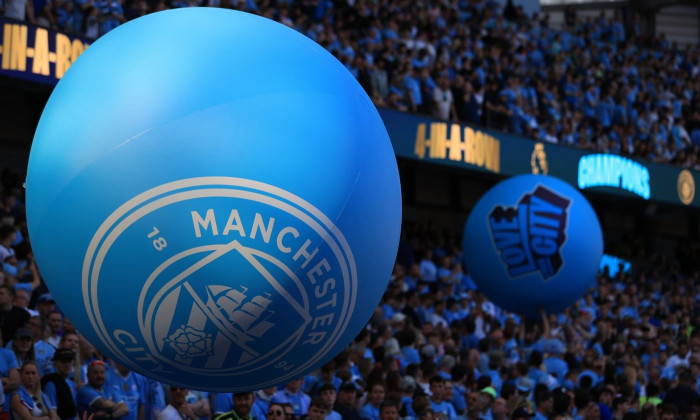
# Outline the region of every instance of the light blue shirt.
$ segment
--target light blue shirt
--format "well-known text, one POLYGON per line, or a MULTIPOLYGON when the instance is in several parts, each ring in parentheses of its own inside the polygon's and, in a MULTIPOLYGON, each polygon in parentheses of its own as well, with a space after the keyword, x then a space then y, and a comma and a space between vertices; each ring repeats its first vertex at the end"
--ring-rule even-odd
POLYGON ((110 387, 119 389, 123 396, 124 400, 130 411, 128 415, 124 416, 122 420, 138 420, 138 406, 144 404, 146 399, 146 391, 148 388, 147 382, 143 376, 134 372, 129 372, 126 377, 122 377, 120 373, 115 369, 108 369, 105 385, 104 387, 110 387))
POLYGON ((82 418, 84 414, 87 410, 88 416, 95 413, 93 407, 96 402, 101 399, 106 399, 118 403, 124 401, 124 398, 121 392, 116 388, 112 386, 108 386, 105 382, 101 390, 96 389, 88 384, 85 385, 78 391, 77 398, 78 418, 82 418))
POLYGON ((277 391, 272 398, 272 402, 283 403, 290 403, 294 410, 295 415, 299 417, 304 416, 302 415, 307 414, 310 403, 310 397, 301 391, 296 393, 292 393, 286 389, 282 389, 284 390, 277 391))
POLYGON ((34 349, 36 362, 39 369, 40 376, 43 376, 47 374, 52 373, 55 371, 52 361, 56 348, 46 342, 42 340, 40 340, 34 343, 34 349))
POLYGON ((371 404, 365 404, 367 405, 363 406, 359 413, 361 418, 365 419, 375 420, 379 420, 379 408, 374 406, 371 404))
POLYGON ((448 420, 454 420, 457 416, 456 412, 454 408, 451 403, 444 401, 437 403, 431 399, 430 402, 432 410, 436 413, 443 413, 447 416, 448 420))
POLYGON ((214 416, 225 413, 229 412, 233 410, 233 406, 232 393, 214 393, 212 400, 212 412, 214 416))

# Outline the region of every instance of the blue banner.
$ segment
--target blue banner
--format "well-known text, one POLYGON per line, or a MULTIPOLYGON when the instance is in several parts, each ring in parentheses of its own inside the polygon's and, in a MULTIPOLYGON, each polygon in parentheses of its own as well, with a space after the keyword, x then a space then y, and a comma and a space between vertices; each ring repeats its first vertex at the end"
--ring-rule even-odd
POLYGON ((404 158, 458 167, 470 171, 480 171, 509 176, 521 174, 548 174, 559 178, 581 189, 693 207, 700 207, 700 202, 695 193, 695 179, 700 173, 678 167, 659 164, 612 154, 595 153, 570 147, 542 142, 493 130, 461 124, 385 109, 379 110, 390 136, 396 155, 404 158))

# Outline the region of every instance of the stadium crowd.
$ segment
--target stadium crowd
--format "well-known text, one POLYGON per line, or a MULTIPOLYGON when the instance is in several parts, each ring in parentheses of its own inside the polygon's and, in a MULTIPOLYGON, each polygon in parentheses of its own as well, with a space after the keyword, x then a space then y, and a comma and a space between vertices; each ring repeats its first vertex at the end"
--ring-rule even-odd
MULTIPOLYGON (((458 238, 423 226, 405 226, 391 283, 371 320, 348 348, 318 371, 286 384, 249 393, 211 394, 162 384, 113 363, 82 337, 60 310, 44 284, 29 247, 20 177, 4 172, 0 198, 0 375, 4 405, 0 419, 45 420, 81 418, 83 412, 94 413, 97 419, 152 420, 195 419, 320 420, 496 420, 528 418, 566 420, 697 419, 700 412, 700 271, 696 254, 685 249, 630 273, 601 271, 594 288, 565 312, 532 318, 506 312, 486 300, 463 270, 458 238)), ((620 17, 579 20, 569 9, 563 29, 551 29, 546 16, 527 16, 517 7, 480 0, 428 1, 391 0, 334 2, 326 0, 279 1, 263 0, 1 0, 5 16, 94 39, 126 21, 154 11, 200 5, 239 9, 266 16, 300 31, 332 52, 356 77, 377 105, 480 125, 546 141, 680 165, 699 170, 700 124, 700 59, 697 46, 681 49, 659 36, 652 39, 640 37, 636 25, 625 26, 620 17)))
POLYGON ((416 2, 406 0, 350 1, 306 0, 1 0, 5 16, 94 39, 128 20, 159 10, 196 6, 210 6, 242 10, 268 17, 298 30, 328 49, 352 72, 378 106, 431 115, 440 118, 487 126, 538 140, 642 158, 696 169, 700 168, 700 81, 700 60, 697 45, 681 48, 665 39, 663 34, 652 38, 641 36, 637 21, 624 23, 621 13, 608 17, 577 19, 574 8, 567 9, 563 28, 550 28, 549 16, 528 16, 510 1, 505 7, 492 0, 436 0, 416 2))
POLYGON ((344 351, 316 372, 277 387, 236 394, 200 392, 160 383, 114 363, 88 342, 62 313, 43 282, 28 241, 21 178, 5 170, 0 197, 0 337, 0 381, 2 385, 0 419, 45 420, 82 418, 83 413, 94 413, 96 419, 115 418, 126 420, 300 420, 503 420, 507 419, 568 420, 652 420, 697 419, 700 412, 700 273, 699 260, 690 248, 679 247, 677 255, 660 258, 641 254, 649 268, 640 265, 632 272, 601 270, 594 287, 565 312, 531 318, 501 310, 480 293, 463 267, 458 237, 426 225, 406 225, 403 230, 396 261, 387 290, 367 326, 344 351))

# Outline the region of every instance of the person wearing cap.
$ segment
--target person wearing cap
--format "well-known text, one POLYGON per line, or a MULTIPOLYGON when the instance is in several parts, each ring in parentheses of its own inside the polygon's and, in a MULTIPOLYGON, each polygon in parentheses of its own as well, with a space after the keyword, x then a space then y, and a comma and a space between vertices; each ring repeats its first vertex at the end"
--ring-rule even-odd
POLYGON ((338 396, 333 408, 333 410, 339 413, 343 420, 360 420, 361 418, 357 409, 356 408, 358 388, 353 382, 349 381, 342 384, 338 392, 338 396))
POLYGON ((11 343, 11 349, 15 354, 18 363, 21 367, 27 361, 35 362, 35 354, 33 345, 34 343, 33 332, 27 328, 23 327, 16 330, 15 334, 11 343))
POLYGON ((521 376, 516 382, 516 388, 520 395, 527 399, 532 389, 533 385, 532 380, 525 376, 521 376))
POLYGON ((52 359, 55 372, 43 376, 41 381, 43 390, 46 394, 51 404, 57 408, 57 413, 60 418, 64 420, 69 419, 77 419, 77 407, 76 403, 77 391, 75 384, 69 377, 72 371, 75 354, 71 349, 65 347, 61 347, 54 352, 52 359))
POLYGON ((0 285, 0 332, 2 336, 3 345, 12 339, 17 329, 23 326, 30 318, 30 314, 20 307, 13 305, 14 293, 14 289, 7 285, 0 285))
POLYGON ((430 393, 431 391, 430 402, 431 408, 435 414, 442 413, 449 420, 454 420, 457 416, 455 409, 450 402, 443 399, 445 395, 445 379, 439 375, 435 375, 430 378, 430 393))
POLYGON ((49 314, 56 309, 55 301, 51 294, 47 293, 44 293, 37 298, 36 309, 42 318, 47 319, 49 314))
POLYGON ((492 415, 491 409, 493 403, 497 397, 497 393, 495 389, 491 386, 487 386, 478 391, 481 398, 482 409, 481 410, 481 417, 485 419, 492 420, 492 415))
POLYGON ((251 415, 254 403, 254 394, 251 390, 250 392, 239 392, 233 393, 232 399, 233 403, 233 409, 230 411, 217 416, 214 420, 255 420, 251 415))
POLYGON ((104 419, 121 418, 129 414, 129 409, 120 390, 116 388, 105 386, 106 376, 106 367, 104 362, 100 360, 94 360, 88 365, 87 372, 87 377, 88 383, 80 388, 77 395, 77 403, 79 415, 82 419, 86 412, 88 416, 94 414, 96 420, 104 419))
POLYGON ((185 399, 190 390, 182 387, 172 385, 169 387, 170 399, 170 403, 158 415, 157 420, 195 420, 196 416, 185 399))
POLYGON ((568 372, 568 364, 561 358, 565 351, 565 347, 561 340, 555 338, 551 338, 545 342, 545 352, 548 356, 543 361, 546 371, 557 379, 560 385, 562 385, 568 372))

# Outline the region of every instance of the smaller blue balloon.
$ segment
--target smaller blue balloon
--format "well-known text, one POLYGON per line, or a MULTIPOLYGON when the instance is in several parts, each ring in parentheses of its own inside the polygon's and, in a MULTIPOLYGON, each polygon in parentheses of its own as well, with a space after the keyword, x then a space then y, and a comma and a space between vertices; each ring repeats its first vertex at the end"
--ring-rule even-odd
POLYGON ((580 298, 593 284, 603 252, 603 235, 595 211, 580 192, 565 182, 551 176, 533 175, 521 175, 506 180, 491 188, 477 203, 468 218, 463 235, 463 245, 465 264, 475 283, 488 299, 506 310, 535 316, 541 308, 549 313, 560 312, 580 298))

